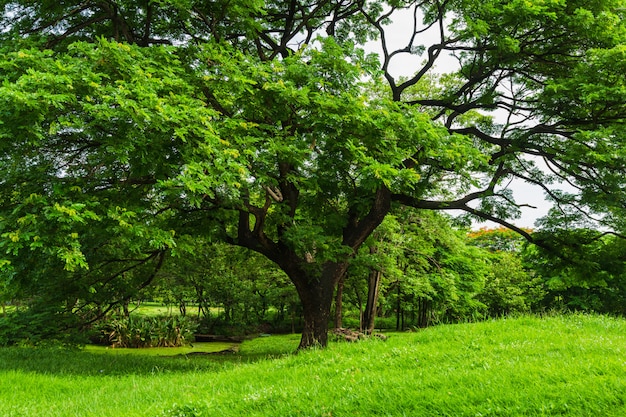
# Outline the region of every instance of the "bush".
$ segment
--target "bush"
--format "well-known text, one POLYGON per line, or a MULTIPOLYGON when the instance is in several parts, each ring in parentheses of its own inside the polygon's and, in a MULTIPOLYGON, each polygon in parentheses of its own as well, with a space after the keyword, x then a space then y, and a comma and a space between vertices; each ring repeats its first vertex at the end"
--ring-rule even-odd
POLYGON ((27 346, 53 345, 68 346, 80 345, 88 342, 80 328, 78 320, 74 315, 59 312, 54 306, 48 307, 35 306, 24 310, 18 310, 10 312, 0 317, 0 346, 22 345, 27 346))
POLYGON ((112 317, 102 322, 97 326, 96 336, 99 342, 117 347, 132 348, 157 347, 175 347, 183 345, 192 339, 198 324, 188 317, 174 316, 136 316, 132 315, 128 317, 112 317))

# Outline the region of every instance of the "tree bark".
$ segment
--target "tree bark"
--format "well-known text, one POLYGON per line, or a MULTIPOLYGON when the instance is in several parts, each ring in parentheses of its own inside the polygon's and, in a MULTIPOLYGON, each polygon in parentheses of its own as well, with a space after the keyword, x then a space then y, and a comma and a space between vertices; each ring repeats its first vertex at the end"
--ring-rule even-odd
POLYGON ((343 320, 343 291, 345 282, 343 278, 338 282, 335 300, 335 316, 334 325, 335 329, 343 328, 342 318, 343 320))
POLYGON ((377 313, 377 305, 381 278, 382 274, 380 270, 373 269, 368 276, 368 296, 362 325, 363 331, 367 334, 372 334, 375 327, 375 321, 377 313))
POLYGON ((421 328, 428 327, 429 323, 428 322, 429 307, 430 303, 425 297, 419 297, 418 302, 419 311, 418 312, 418 319, 417 326, 421 328))
MULTIPOLYGON (((361 320, 361 330, 367 334, 373 333, 377 311, 377 304, 379 293, 380 282, 382 274, 380 270, 376 268, 371 268, 369 273, 367 282, 368 284, 368 289, 366 306, 364 314, 361 320)), ((378 249, 374 246, 370 246, 369 251, 371 255, 377 254, 378 249)))
POLYGON ((335 288, 342 278, 347 268, 347 262, 343 263, 334 263, 330 262, 325 265, 320 273, 311 272, 307 271, 303 268, 298 268, 301 272, 296 276, 290 276, 296 287, 302 304, 304 321, 301 340, 298 349, 300 350, 312 347, 326 347, 328 342, 328 327, 331 316, 331 310, 335 288))
POLYGON ((401 284, 397 283, 397 292, 396 313, 396 331, 402 330, 400 328, 400 320, 402 304, 401 303, 401 294, 400 285, 401 284))
POLYGON ((313 292, 306 297, 302 298, 303 311, 304 315, 304 326, 302 331, 302 335, 300 343, 298 347, 299 350, 316 346, 325 347, 328 341, 328 324, 330 316, 330 310, 332 302, 332 293, 330 297, 325 297, 324 291, 320 287, 320 291, 313 292))

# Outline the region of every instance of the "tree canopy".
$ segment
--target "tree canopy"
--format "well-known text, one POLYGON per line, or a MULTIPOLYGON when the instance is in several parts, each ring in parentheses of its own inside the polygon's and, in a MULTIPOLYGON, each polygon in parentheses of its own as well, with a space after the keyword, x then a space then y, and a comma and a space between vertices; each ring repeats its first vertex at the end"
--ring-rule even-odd
POLYGON ((0 72, 0 225, 3 277, 29 298, 90 319, 94 304, 114 304, 150 282, 169 256, 188 254, 181 245, 190 235, 256 250, 279 266, 295 285, 303 305, 305 326, 300 347, 325 343, 333 291, 344 276, 351 258, 396 204, 431 210, 461 210, 476 218, 494 221, 533 239, 513 222, 525 201, 515 201, 508 184, 515 179, 535 184, 554 202, 557 221, 574 227, 590 216, 607 228, 623 229, 626 93, 624 0, 571 1, 559 0, 536 1, 468 0, 408 1, 325 0, 301 1, 88 0, 60 2, 3 1, 0 72), (392 62, 405 54, 421 59, 403 78, 391 73, 392 62), (414 16, 412 27, 394 27, 393 19, 400 11, 414 16), (394 49, 389 42, 392 30, 407 33, 407 44, 394 49), (382 46, 379 58, 365 53, 360 45, 374 39, 382 46), (458 64, 444 75, 435 65, 445 57, 458 64), (557 191, 559 182, 566 182, 574 192, 557 191))

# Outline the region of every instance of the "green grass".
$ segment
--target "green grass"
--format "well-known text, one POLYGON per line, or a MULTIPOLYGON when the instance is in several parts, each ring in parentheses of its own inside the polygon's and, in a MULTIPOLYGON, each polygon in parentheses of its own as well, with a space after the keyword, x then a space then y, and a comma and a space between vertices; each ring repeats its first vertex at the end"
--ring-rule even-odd
MULTIPOLYGON (((142 302, 138 307, 132 303, 129 307, 130 311, 135 314, 147 316, 163 316, 180 315, 180 311, 177 305, 165 305, 160 302, 142 302)), ((198 305, 192 304, 187 306, 187 316, 192 317, 197 317, 198 313, 198 305)), ((218 314, 220 309, 216 307, 212 307, 210 310, 212 314, 218 314)))
POLYGON ((244 342, 239 354, 169 357, 112 354, 90 351, 40 350, 24 348, 0 349, 0 416, 392 416, 626 416, 626 320, 600 316, 573 315, 543 318, 527 317, 470 324, 440 326, 413 333, 395 333, 385 342, 374 340, 353 344, 333 342, 328 349, 291 354, 298 344, 298 335, 275 336, 244 342))
MULTIPOLYGON (((132 305, 128 308, 135 314, 150 316, 160 316, 179 315, 179 310, 177 306, 172 305, 166 306, 161 303, 153 302, 143 302, 138 306, 132 305)), ((191 316, 196 316, 192 313, 195 313, 195 308, 190 308, 191 316)))
POLYGON ((195 342, 191 345, 187 345, 179 347, 156 347, 143 349, 131 348, 113 348, 105 346, 91 345, 85 347, 85 351, 89 352, 107 354, 123 354, 143 356, 165 356, 184 355, 210 353, 214 353, 233 348, 235 344, 227 342, 195 342))

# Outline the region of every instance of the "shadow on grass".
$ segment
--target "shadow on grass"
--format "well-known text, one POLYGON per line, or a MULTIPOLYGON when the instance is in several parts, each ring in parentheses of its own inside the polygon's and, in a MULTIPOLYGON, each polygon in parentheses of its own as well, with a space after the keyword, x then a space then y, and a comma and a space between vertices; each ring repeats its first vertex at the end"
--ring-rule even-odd
POLYGON ((0 373, 10 371, 30 373, 61 375, 101 376, 122 375, 143 375, 161 373, 212 372, 231 369, 244 364, 283 357, 294 353, 299 341, 300 335, 281 335, 254 339, 243 342, 238 352, 201 355, 175 355, 161 356, 137 353, 127 354, 95 352, 78 349, 24 347, 14 347, 0 348, 0 373))

